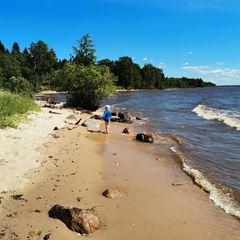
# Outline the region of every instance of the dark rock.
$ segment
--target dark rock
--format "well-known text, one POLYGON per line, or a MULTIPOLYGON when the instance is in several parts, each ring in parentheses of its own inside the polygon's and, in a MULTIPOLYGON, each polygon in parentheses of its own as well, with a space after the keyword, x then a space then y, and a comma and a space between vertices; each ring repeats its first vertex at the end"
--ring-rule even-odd
POLYGON ((133 123, 133 119, 132 115, 127 112, 122 113, 121 111, 118 115, 119 119, 120 117, 120 122, 127 123, 133 123))
POLYGON ((49 113, 56 114, 60 114, 62 113, 51 111, 49 111, 49 113))
POLYGON ((125 127, 122 133, 129 134, 130 134, 130 131, 128 127, 126 129, 125 127))
POLYGON ((149 143, 153 143, 154 141, 152 136, 146 134, 140 133, 136 135, 136 139, 139 141, 149 143))
POLYGON ((98 212, 96 210, 92 209, 82 209, 74 207, 68 206, 57 205, 59 204, 55 205, 50 209, 48 213, 50 218, 55 218, 60 220, 71 230, 77 232, 81 234, 87 234, 91 233, 95 231, 99 228, 100 222, 100 216, 98 212))
POLYGON ((121 197, 126 194, 126 192, 120 189, 115 188, 113 189, 108 189, 103 192, 102 195, 108 198, 112 198, 121 197))
POLYGON ((93 119, 102 120, 102 115, 96 114, 91 117, 93 119))
POLYGON ((77 125, 78 125, 82 119, 81 118, 74 124, 77 125))
POLYGON ((43 240, 47 240, 51 238, 52 235, 50 234, 46 234, 43 239, 43 240))
POLYGON ((112 116, 111 118, 111 122, 120 122, 120 118, 117 116, 112 116))

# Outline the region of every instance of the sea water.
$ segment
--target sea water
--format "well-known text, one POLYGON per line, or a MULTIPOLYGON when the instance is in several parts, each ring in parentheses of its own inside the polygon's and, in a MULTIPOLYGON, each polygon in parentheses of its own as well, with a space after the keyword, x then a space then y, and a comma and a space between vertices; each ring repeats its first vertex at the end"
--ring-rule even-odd
MULTIPOLYGON (((142 128, 153 133, 159 137, 163 136, 177 140, 177 144, 170 146, 170 150, 177 156, 181 163, 182 169, 202 188, 209 193, 210 199, 228 213, 240 219, 240 86, 230 86, 228 87, 202 88, 190 89, 177 89, 154 91, 145 91, 121 92, 115 95, 109 100, 105 101, 102 105, 108 104, 112 105, 112 110, 128 112, 145 120, 142 128)), ((164 145, 154 144, 155 150, 166 146, 164 145)), ((144 122, 140 121, 141 125, 144 122)))

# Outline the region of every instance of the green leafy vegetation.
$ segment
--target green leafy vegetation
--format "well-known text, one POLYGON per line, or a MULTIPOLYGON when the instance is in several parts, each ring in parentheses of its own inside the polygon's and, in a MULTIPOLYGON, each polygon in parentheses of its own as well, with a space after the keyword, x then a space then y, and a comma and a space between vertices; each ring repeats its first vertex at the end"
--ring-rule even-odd
POLYGON ((92 110, 96 110, 104 98, 109 96, 113 92, 115 88, 114 82, 116 77, 110 72, 109 68, 105 66, 101 66, 91 65, 87 66, 79 65, 73 62, 67 62, 61 70, 56 71, 55 78, 56 84, 59 84, 59 88, 63 91, 69 92, 68 105, 75 107, 81 106, 83 108, 92 110))
POLYGON ((42 234, 42 231, 39 231, 33 230, 28 233, 31 238, 34 239, 40 239, 40 235, 42 234))
POLYGON ((11 127, 15 128, 18 126, 19 122, 25 118, 27 113, 30 111, 39 111, 40 109, 31 98, 14 94, 7 92, 0 92, 0 128, 11 127))
POLYGON ((5 48, 0 40, 0 88, 14 93, 32 97, 34 92, 50 89, 51 90, 67 91, 69 93, 68 104, 69 106, 85 108, 91 110, 98 108, 101 101, 110 96, 116 88, 121 89, 151 89, 149 90, 172 88, 207 87, 212 87, 216 84, 204 82, 202 79, 190 79, 185 77, 179 78, 169 78, 165 77, 163 70, 150 64, 146 64, 142 67, 133 62, 132 58, 127 56, 120 57, 116 62, 109 59, 105 59, 97 61, 95 46, 88 33, 80 39, 76 41, 78 46, 72 46, 73 52, 69 59, 58 60, 54 51, 45 43, 41 39, 37 42, 32 42, 29 47, 21 51, 18 43, 14 42, 11 50, 5 48))

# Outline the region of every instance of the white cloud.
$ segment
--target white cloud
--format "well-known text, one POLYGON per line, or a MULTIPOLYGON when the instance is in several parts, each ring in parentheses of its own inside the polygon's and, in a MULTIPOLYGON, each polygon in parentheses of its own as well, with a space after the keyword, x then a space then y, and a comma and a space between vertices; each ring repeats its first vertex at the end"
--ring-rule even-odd
POLYGON ((195 72, 202 72, 204 68, 205 69, 208 69, 210 67, 206 66, 183 66, 182 68, 186 70, 191 70, 195 72))
POLYGON ((182 65, 186 65, 185 66, 190 64, 188 63, 190 62, 186 62, 182 65))
POLYGON ((166 68, 166 64, 164 62, 160 62, 157 67, 161 69, 164 68, 166 68))
POLYGON ((189 51, 191 52, 188 52, 189 56, 190 55, 194 52, 189 51))
POLYGON ((225 64, 225 62, 216 62, 215 65, 220 66, 225 64))
POLYGON ((148 58, 144 58, 141 60, 146 61, 148 60, 148 58))
POLYGON ((220 68, 212 69, 211 70, 209 66, 183 66, 182 69, 191 71, 198 74, 198 77, 204 79, 204 81, 210 81, 214 82, 218 84, 226 85, 231 84, 240 84, 239 79, 240 81, 240 69, 231 69, 227 68, 221 69, 220 68))

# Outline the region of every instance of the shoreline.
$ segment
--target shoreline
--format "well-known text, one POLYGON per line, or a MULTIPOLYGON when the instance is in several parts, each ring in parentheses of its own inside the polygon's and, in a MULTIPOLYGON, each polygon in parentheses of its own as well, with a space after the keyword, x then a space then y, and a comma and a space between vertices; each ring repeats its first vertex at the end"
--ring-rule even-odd
MULTIPOLYGON (((189 239, 229 239, 229 235, 234 240, 240 238, 239 221, 226 213, 218 207, 213 204, 206 193, 193 183, 187 175, 177 167, 172 153, 161 153, 157 155, 147 151, 148 145, 134 141, 134 134, 128 135, 121 133, 124 128, 131 125, 111 123, 110 134, 102 134, 96 131, 89 132, 86 128, 81 126, 65 125, 43 138, 38 150, 41 154, 37 158, 40 164, 26 173, 24 177, 29 181, 23 188, 18 188, 15 193, 22 193, 25 200, 16 200, 6 197, 7 194, 1 193, 1 202, 2 209, 0 213, 2 225, 1 231, 5 230, 6 235, 3 239, 10 239, 6 236, 18 235, 15 239, 27 239, 30 231, 42 231, 41 238, 48 233, 52 234, 52 239, 79 239, 79 235, 75 232, 70 231, 61 221, 49 218, 47 213, 51 206, 55 204, 69 205, 82 208, 91 208, 95 205, 101 216, 101 228, 87 237, 91 239, 122 239, 127 236, 131 239, 178 239, 182 240, 189 239), (102 196, 102 192, 109 187, 115 187, 123 189, 128 194, 118 199, 107 199, 102 196), (79 196, 82 200, 80 202, 76 200, 79 196), (174 186, 174 182, 182 184, 174 186)), ((18 152, 25 150, 25 154, 32 153, 30 149, 24 148, 24 142, 18 152)), ((80 116, 83 120, 89 118, 89 114, 84 113, 80 116)), ((59 119, 62 115, 55 115, 59 119)))

